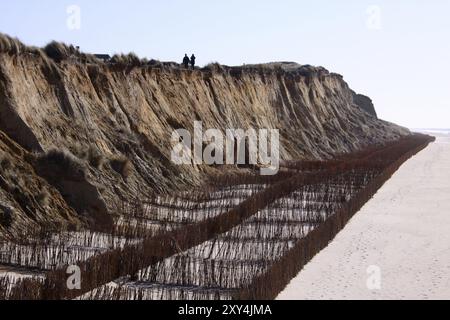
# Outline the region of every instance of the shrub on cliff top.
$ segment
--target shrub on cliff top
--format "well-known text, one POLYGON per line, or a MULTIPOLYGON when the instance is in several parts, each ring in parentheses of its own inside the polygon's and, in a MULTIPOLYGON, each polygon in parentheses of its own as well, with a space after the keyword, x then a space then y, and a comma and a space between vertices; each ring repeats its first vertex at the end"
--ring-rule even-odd
POLYGON ((162 62, 161 62, 158 60, 152 59, 148 61, 147 65, 154 67, 159 67, 164 66, 162 62))
POLYGON ((0 33, 0 53, 16 54, 29 53, 40 55, 42 54, 42 51, 38 48, 24 45, 19 39, 10 37, 10 36, 0 33))
POLYGON ((73 46, 68 46, 62 43, 56 42, 57 41, 52 41, 52 42, 46 45, 44 49, 44 51, 47 55, 49 57, 58 63, 74 55, 78 55, 78 53, 77 49, 73 46))
POLYGON ((142 60, 133 52, 126 55, 124 54, 117 54, 112 57, 111 62, 111 63, 116 64, 123 67, 138 67, 146 64, 149 62, 146 60, 142 60))
POLYGON ((212 62, 208 64, 203 68, 206 70, 213 72, 217 72, 224 71, 225 69, 220 63, 216 62, 212 62))
POLYGON ((25 51, 25 45, 22 43, 16 38, 12 38, 4 34, 0 34, 0 52, 4 52, 8 53, 15 54, 25 51))
POLYGON ((54 41, 46 45, 44 49, 45 54, 54 61, 58 63, 73 57, 78 58, 78 61, 83 63, 100 64, 101 62, 93 55, 80 52, 79 50, 72 45, 68 45, 54 41))

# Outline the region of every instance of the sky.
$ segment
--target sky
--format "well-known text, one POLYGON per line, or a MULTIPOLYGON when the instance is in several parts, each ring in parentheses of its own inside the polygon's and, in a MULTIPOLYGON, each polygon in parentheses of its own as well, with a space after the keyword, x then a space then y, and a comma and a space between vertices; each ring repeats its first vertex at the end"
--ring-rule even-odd
POLYGON ((0 0, 0 31, 18 38, 29 45, 43 46, 52 39, 80 46, 84 52, 109 54, 135 52, 141 57, 180 62, 185 54, 196 53, 198 64, 203 65, 212 62, 233 65, 279 61, 293 61, 303 64, 319 65, 343 75, 351 88, 372 98, 380 118, 412 128, 450 128, 450 0, 345 0, 318 0, 314 1, 292 0, 223 0, 162 0, 158 1, 146 0, 39 0, 0 0))

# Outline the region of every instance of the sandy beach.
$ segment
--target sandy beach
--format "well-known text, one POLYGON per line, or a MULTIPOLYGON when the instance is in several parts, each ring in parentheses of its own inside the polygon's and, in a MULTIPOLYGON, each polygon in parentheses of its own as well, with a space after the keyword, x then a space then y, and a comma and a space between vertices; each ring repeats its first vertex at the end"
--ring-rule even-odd
POLYGON ((450 194, 450 135, 438 136, 436 142, 404 164, 394 175, 349 223, 330 245, 316 256, 279 296, 279 300, 325 299, 450 299, 450 202, 448 198, 450 194))

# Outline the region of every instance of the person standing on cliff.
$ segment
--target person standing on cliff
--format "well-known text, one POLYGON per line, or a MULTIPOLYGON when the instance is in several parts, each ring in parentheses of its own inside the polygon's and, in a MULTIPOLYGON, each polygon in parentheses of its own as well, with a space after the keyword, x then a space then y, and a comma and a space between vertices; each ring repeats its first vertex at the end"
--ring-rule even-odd
POLYGON ((190 63, 193 70, 195 69, 196 58, 194 54, 193 53, 190 59, 190 63))
POLYGON ((190 60, 187 54, 185 54, 185 56, 183 60, 183 64, 185 68, 186 69, 190 68, 189 67, 190 60))

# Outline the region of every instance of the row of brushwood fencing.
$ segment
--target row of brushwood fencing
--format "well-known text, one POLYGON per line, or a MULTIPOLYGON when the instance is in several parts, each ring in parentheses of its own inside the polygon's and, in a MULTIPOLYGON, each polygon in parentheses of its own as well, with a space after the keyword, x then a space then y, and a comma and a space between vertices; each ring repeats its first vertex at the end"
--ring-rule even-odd
POLYGON ((416 134, 385 145, 373 146, 357 153, 341 155, 330 161, 291 161, 277 176, 269 177, 248 174, 215 178, 208 190, 179 193, 175 195, 157 196, 118 206, 120 214, 111 232, 100 233, 88 231, 67 232, 56 235, 41 233, 24 241, 0 241, 0 264, 33 271, 30 276, 0 278, 0 299, 135 299, 274 299, 310 260, 321 251, 405 161, 426 147, 435 138, 416 134), (81 290, 67 290, 67 266, 75 264, 81 268, 81 290))

